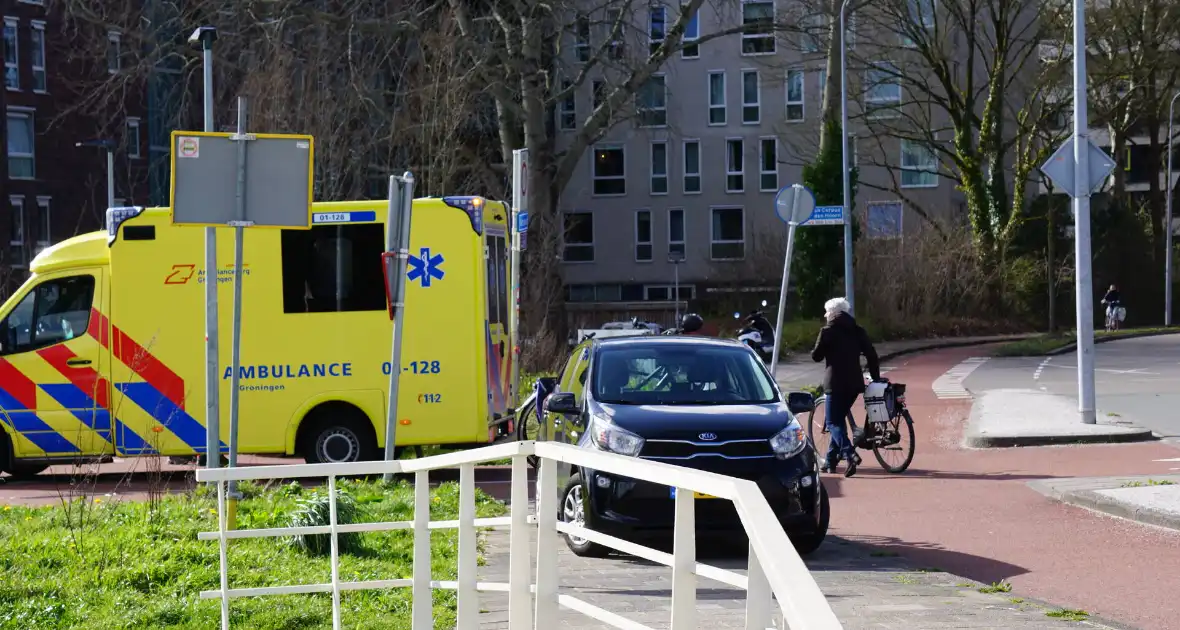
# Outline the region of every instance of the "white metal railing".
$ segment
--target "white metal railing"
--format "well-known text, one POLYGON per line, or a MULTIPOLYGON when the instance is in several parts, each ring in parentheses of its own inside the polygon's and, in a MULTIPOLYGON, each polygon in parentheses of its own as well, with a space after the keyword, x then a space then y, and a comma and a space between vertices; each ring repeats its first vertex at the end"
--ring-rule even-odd
POLYGON ((240 597, 311 593, 332 593, 333 629, 341 629, 341 591, 399 588, 412 588, 412 629, 433 630, 432 589, 457 589, 457 629, 474 630, 479 626, 478 592, 497 591, 509 593, 509 630, 551 629, 558 626, 558 606, 582 613, 612 627, 639 630, 647 626, 558 591, 558 532, 569 534, 673 568, 671 630, 688 630, 697 628, 696 577, 712 579, 746 591, 746 630, 765 630, 776 627, 772 619, 776 601, 783 621, 790 630, 842 630, 842 626, 754 482, 707 472, 556 443, 527 441, 510 443, 420 459, 340 464, 310 464, 197 470, 197 481, 217 484, 218 531, 198 534, 200 539, 220 541, 220 589, 200 592, 202 599, 221 599, 222 630, 229 630, 229 600, 240 597), (676 487, 673 553, 663 552, 557 520, 559 503, 556 466, 558 462, 676 487), (228 582, 227 546, 230 540, 310 534, 330 534, 331 582, 252 588, 231 588, 228 582), (232 480, 319 478, 327 478, 331 518, 328 526, 227 530, 227 483, 232 480), (338 524, 336 509, 337 477, 377 474, 415 472, 414 521, 338 524), (412 577, 348 582, 339 580, 338 534, 400 530, 414 530, 412 577), (696 562, 694 491, 733 501, 749 539, 747 575, 696 562), (475 464, 506 458, 512 458, 510 517, 475 519, 475 464), (476 528, 510 526, 509 583, 477 582, 476 528), (456 467, 460 470, 460 504, 458 521, 429 521, 429 470, 456 467), (431 574, 430 529, 459 529, 457 581, 433 580, 431 574), (531 454, 539 458, 535 515, 529 515, 527 459, 531 454), (531 580, 530 526, 537 524, 535 581, 531 580))

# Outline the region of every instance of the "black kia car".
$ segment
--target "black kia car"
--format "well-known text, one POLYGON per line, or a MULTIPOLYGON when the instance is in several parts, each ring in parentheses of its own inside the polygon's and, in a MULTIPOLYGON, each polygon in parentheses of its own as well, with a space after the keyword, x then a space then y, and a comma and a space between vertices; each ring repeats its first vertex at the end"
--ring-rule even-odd
MULTIPOLYGON (((800 554, 817 550, 827 533, 829 518, 828 496, 822 485, 815 450, 762 361, 748 347, 734 341, 696 337, 636 336, 584 341, 575 350, 561 374, 541 387, 543 422, 538 438, 562 441, 584 447, 719 473, 756 482, 800 554)), ((559 477, 563 477, 560 518, 627 540, 667 534, 674 526, 674 490, 662 485, 582 468, 559 467, 559 477)), ((731 501, 698 496, 695 519, 699 535, 730 534, 744 530, 731 501)), ((582 556, 604 555, 608 550, 588 540, 566 536, 571 551, 582 556)), ((797 413, 810 403, 810 394, 794 397, 797 413)))

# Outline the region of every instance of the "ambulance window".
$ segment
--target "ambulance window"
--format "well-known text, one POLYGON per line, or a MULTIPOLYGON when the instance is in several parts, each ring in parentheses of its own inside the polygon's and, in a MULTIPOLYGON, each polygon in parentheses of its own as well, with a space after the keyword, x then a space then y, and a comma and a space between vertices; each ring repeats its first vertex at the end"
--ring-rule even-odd
POLYGON ((283 230, 281 239, 284 313, 386 311, 384 278, 380 257, 384 250, 384 232, 381 223, 315 226, 310 230, 283 230))
POLYGON ((489 324, 507 324, 507 315, 509 298, 507 294, 507 262, 506 239, 501 236, 488 235, 487 239, 486 276, 489 324))
POLYGON ((45 281, 37 286, 20 302, 0 325, 0 353, 7 354, 30 351, 73 339, 86 334, 89 324, 95 284, 94 276, 83 275, 45 281))

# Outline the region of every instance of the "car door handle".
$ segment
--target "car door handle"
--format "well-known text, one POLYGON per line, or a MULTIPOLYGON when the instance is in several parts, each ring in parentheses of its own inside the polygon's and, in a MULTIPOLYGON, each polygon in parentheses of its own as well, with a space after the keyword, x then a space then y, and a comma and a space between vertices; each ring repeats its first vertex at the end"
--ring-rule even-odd
POLYGON ((93 362, 89 359, 79 358, 73 358, 66 361, 67 366, 82 366, 89 365, 93 362))

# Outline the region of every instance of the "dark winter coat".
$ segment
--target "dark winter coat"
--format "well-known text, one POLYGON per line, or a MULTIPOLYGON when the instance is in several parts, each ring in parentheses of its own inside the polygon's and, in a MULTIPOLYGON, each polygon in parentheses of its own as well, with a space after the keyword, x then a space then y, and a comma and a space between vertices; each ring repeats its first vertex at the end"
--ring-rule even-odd
POLYGON ((823 386, 827 393, 852 394, 864 393, 865 384, 860 361, 861 354, 867 359, 869 374, 875 381, 880 379, 879 358, 865 330, 857 324, 852 316, 846 313, 841 313, 831 320, 821 329, 811 356, 815 362, 826 361, 826 367, 823 386))

